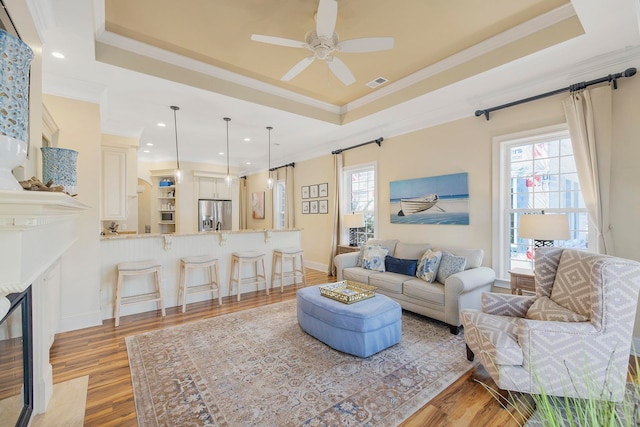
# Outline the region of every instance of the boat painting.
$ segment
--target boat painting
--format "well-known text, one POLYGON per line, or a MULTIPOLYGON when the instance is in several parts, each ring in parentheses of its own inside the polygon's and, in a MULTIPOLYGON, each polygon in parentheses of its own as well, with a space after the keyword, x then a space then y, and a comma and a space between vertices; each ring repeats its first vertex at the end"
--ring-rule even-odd
POLYGON ((419 178, 390 182, 390 223, 395 224, 438 224, 469 225, 469 206, 468 173, 457 173, 453 174, 419 178))
POLYGON ((403 216, 410 215, 427 210, 433 207, 438 202, 439 198, 437 194, 430 194, 424 197, 410 198, 405 198, 400 200, 401 208, 402 209, 398 212, 398 216, 403 216))

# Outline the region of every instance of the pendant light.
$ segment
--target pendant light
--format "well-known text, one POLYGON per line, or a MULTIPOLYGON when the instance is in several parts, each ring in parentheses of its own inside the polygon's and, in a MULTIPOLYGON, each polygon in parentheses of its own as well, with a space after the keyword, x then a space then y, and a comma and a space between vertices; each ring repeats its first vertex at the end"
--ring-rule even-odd
POLYGON ((176 168, 174 172, 175 184, 180 184, 183 180, 183 174, 180 168, 179 161, 178 138, 177 126, 176 111, 180 109, 178 106, 169 106, 173 110, 174 120, 175 139, 176 151, 176 168))
POLYGON ((270 160, 271 152, 271 139, 270 137, 272 128, 274 127, 268 126, 266 128, 268 131, 269 137, 268 141, 269 145, 268 150, 268 176, 267 185, 269 190, 273 190, 273 180, 271 176, 270 160))
POLYGON ((226 118, 222 118, 226 121, 226 142, 227 164, 227 173, 225 179, 227 186, 231 187, 232 182, 232 178, 230 174, 229 150, 229 122, 232 118, 224 117, 226 118))

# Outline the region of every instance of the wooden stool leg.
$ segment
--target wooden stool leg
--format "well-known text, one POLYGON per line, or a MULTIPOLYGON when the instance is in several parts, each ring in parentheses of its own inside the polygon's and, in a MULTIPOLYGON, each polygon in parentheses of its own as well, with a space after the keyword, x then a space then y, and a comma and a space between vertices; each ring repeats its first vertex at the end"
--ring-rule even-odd
POLYGON ((303 254, 301 252, 300 257, 300 261, 302 275, 303 285, 305 288, 307 284, 306 277, 306 273, 305 269, 304 262, 303 254))
POLYGON ((166 315, 162 289, 162 284, 161 271, 159 268, 155 271, 156 281, 156 285, 159 298, 159 300, 158 304, 160 305, 162 316, 165 317, 166 315))
POLYGON ((183 262, 181 260, 180 269, 180 282, 179 286, 181 297, 178 303, 182 305, 182 313, 186 312, 187 289, 187 270, 188 266, 183 262))
POLYGON ((285 273, 284 275, 285 269, 285 263, 286 257, 284 253, 280 255, 280 277, 281 289, 281 293, 283 292, 285 273))
POLYGON ((298 272, 299 270, 297 264, 298 258, 297 254, 294 254, 292 258, 292 262, 293 280, 293 284, 294 288, 297 285, 298 281, 298 276, 299 276, 298 272))
POLYGON ((115 313, 114 312, 115 323, 115 327, 119 326, 120 310, 121 299, 122 289, 123 278, 122 273, 118 272, 118 274, 116 290, 115 313))
POLYGON ((215 268, 215 275, 216 287, 218 295, 218 300, 220 306, 222 303, 221 290, 219 272, 219 265, 217 261, 215 261, 211 268, 215 268))
MULTIPOLYGON (((263 278, 267 295, 269 295, 269 284, 267 280, 265 264, 265 259, 263 256, 260 261, 261 261, 262 269, 262 275, 261 277, 263 278)), ((257 264, 256 266, 256 275, 257 273, 257 264)), ((255 281, 259 281, 258 277, 255 281)))
POLYGON ((276 268, 278 255, 277 253, 274 253, 272 259, 271 278, 271 286, 274 287, 275 285, 276 268))

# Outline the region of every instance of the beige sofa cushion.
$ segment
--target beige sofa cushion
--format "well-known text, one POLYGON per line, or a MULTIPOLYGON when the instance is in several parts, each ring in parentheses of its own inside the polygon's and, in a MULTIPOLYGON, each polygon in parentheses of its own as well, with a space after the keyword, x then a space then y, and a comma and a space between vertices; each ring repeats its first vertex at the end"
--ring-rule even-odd
POLYGON ((435 248, 434 251, 436 250, 450 253, 457 256, 464 256, 466 259, 466 263, 465 270, 468 270, 472 268, 477 268, 482 266, 484 251, 481 249, 471 249, 449 248, 435 248))
POLYGON ((438 282, 431 283, 416 278, 408 280, 403 283, 403 291, 404 295, 421 300, 444 306, 445 302, 444 286, 438 282))
POLYGON ((374 286, 387 292, 401 294, 403 287, 403 283, 409 276, 401 274, 388 272, 378 274, 369 276, 369 285, 374 286))
POLYGON ((368 284, 370 276, 377 274, 383 274, 378 271, 365 269, 361 267, 348 267, 343 270, 343 279, 357 282, 365 284, 368 284))
POLYGON ((431 244, 426 243, 424 244, 410 244, 401 242, 397 242, 395 248, 395 252, 393 253, 393 257, 401 259, 420 260, 426 251, 431 248, 431 244))

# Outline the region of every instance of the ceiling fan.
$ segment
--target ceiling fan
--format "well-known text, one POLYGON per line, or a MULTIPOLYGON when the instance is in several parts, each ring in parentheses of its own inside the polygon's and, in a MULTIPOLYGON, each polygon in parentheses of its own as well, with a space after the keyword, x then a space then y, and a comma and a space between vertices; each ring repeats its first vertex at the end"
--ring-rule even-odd
POLYGON ((394 37, 372 37, 347 40, 340 42, 338 35, 335 30, 338 8, 337 0, 320 0, 316 16, 316 28, 306 34, 304 42, 280 37, 255 34, 251 35, 251 40, 282 46, 309 49, 313 54, 304 58, 296 64, 280 79, 287 82, 295 77, 308 67, 316 59, 325 60, 333 73, 343 84, 347 86, 355 82, 355 78, 345 63, 332 53, 337 52, 357 53, 379 51, 392 49, 394 45, 394 37))

